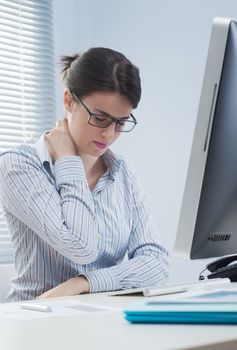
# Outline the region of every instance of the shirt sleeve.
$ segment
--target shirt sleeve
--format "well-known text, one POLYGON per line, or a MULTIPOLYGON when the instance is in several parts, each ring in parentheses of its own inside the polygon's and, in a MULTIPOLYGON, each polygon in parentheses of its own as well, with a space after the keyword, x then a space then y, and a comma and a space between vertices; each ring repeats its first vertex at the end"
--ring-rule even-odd
POLYGON ((95 261, 98 254, 98 229, 95 217, 95 213, 93 199, 86 180, 81 158, 77 156, 69 156, 61 158, 55 162, 55 171, 56 187, 54 181, 50 180, 42 168, 40 161, 36 157, 15 151, 17 152, 4 152, 0 158, 0 195, 2 204, 4 209, 10 212, 48 244, 61 254, 76 263, 85 264, 95 261))
POLYGON ((161 285, 165 283, 168 277, 169 269, 169 254, 167 250, 161 242, 156 225, 146 202, 145 194, 141 189, 137 180, 134 180, 133 195, 133 227, 128 246, 128 260, 123 262, 118 265, 107 268, 86 272, 88 273, 83 274, 88 280, 90 287, 90 292, 113 291, 111 290, 128 289, 138 287, 161 285))

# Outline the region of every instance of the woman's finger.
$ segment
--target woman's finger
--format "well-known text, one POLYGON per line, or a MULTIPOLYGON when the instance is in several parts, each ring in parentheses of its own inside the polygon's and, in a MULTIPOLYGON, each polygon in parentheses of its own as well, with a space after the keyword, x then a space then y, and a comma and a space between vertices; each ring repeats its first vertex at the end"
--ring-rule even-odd
POLYGON ((64 128, 68 130, 68 121, 65 117, 62 121, 62 125, 64 128))

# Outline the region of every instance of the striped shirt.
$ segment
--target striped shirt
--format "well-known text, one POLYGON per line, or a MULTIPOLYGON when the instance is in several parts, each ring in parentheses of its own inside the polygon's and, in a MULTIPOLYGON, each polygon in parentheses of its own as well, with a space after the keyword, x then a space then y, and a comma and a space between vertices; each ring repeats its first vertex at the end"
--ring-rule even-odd
POLYGON ((103 156, 107 170, 97 183, 92 192, 89 188, 84 171, 82 160, 79 156, 66 156, 59 159, 53 164, 43 135, 33 146, 25 144, 1 154, 0 159, 0 197, 5 218, 9 228, 14 250, 16 277, 12 279, 10 292, 7 297, 7 301, 13 301, 33 299, 46 291, 75 276, 82 275, 86 277, 89 283, 91 293, 145 286, 162 285, 168 277, 169 254, 162 244, 155 224, 146 202, 145 196, 139 185, 137 178, 124 159, 115 155, 110 149, 103 156))

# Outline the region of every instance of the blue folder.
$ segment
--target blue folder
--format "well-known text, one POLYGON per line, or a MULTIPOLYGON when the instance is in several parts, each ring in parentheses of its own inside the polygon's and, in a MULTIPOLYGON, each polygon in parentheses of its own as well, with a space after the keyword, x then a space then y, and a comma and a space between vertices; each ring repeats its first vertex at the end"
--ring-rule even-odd
POLYGON ((188 302, 155 302, 139 301, 131 304, 124 310, 125 319, 132 323, 161 323, 184 324, 237 324, 237 302, 223 303, 218 302, 214 303, 201 302, 197 303, 188 302))

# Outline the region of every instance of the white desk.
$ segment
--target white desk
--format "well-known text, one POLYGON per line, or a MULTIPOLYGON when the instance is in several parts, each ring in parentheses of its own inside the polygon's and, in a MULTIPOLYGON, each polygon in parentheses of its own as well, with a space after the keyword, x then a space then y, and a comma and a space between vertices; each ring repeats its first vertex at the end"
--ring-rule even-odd
MULTIPOLYGON (((81 350, 105 350, 109 349, 118 350, 137 350, 180 349, 237 350, 237 326, 188 325, 177 325, 139 324, 141 325, 130 324, 124 319, 122 311, 103 313, 97 312, 74 316, 70 316, 27 321, 11 320, 0 320, 0 350, 72 350, 76 349, 81 350)), ((73 297, 83 302, 111 306, 124 307, 133 300, 137 300, 144 297, 118 296, 108 296, 104 294, 98 294, 84 295, 73 297)))

